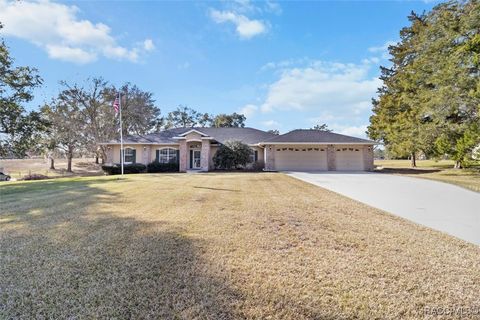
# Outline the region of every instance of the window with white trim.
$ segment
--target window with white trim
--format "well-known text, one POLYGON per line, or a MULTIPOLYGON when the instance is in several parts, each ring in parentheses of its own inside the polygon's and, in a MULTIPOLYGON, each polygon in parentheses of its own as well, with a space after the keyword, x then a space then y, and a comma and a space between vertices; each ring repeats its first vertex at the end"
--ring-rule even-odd
POLYGON ((124 151, 124 160, 126 164, 134 163, 136 159, 135 158, 135 149, 131 148, 125 148, 124 151))
POLYGON ((158 161, 161 163, 175 163, 178 161, 177 156, 177 150, 172 148, 164 148, 159 150, 159 156, 158 161))

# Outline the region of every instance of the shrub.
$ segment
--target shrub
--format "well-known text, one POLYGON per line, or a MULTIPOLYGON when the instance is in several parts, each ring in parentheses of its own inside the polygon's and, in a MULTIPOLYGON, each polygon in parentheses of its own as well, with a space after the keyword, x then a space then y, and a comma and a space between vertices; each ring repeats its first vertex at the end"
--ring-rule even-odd
POLYGON ((175 162, 171 163, 162 163, 155 161, 147 165, 147 172, 151 173, 166 172, 178 172, 179 170, 179 164, 175 162))
POLYGON ((219 147, 213 158, 215 168, 220 169, 230 169, 237 168, 241 166, 245 167, 250 160, 250 156, 252 153, 252 149, 247 145, 239 141, 227 141, 219 147))
POLYGON ((51 179, 48 176, 40 174, 36 174, 35 173, 27 175, 25 175, 21 180, 38 180, 51 179))
MULTIPOLYGON (((147 167, 143 164, 138 163, 134 164, 128 164, 124 165, 124 173, 127 174, 132 174, 145 172, 146 168, 147 167)), ((121 165, 119 164, 116 164, 112 165, 102 165, 102 170, 106 173, 110 175, 121 174, 121 165)))

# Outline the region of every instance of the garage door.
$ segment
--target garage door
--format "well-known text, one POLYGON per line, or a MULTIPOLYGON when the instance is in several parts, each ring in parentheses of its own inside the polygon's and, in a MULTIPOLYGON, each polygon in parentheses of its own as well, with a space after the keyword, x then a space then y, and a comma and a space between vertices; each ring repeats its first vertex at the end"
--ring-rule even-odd
POLYGON ((275 147, 275 164, 276 170, 285 171, 304 171, 327 170, 327 156, 326 147, 316 147, 295 146, 291 147, 275 147))
POLYGON ((363 159, 363 153, 361 148, 355 147, 335 147, 336 157, 336 171, 360 171, 364 170, 363 159))

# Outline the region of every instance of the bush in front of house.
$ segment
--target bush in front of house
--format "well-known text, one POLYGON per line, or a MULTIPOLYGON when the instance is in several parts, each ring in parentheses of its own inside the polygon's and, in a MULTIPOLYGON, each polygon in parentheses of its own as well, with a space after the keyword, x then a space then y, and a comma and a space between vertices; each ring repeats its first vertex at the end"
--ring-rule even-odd
POLYGON ((175 162, 169 163, 161 163, 157 161, 148 164, 147 167, 147 172, 150 173, 169 172, 178 172, 179 170, 179 164, 175 162))
MULTIPOLYGON (((146 168, 147 167, 143 164, 137 163, 133 164, 125 164, 124 167, 124 174, 132 174, 145 172, 146 168)), ((109 175, 112 175, 121 174, 121 165, 119 164, 116 164, 112 165, 102 165, 102 170, 109 175)))
POLYGON ((250 157, 252 153, 252 149, 248 145, 243 143, 239 141, 226 141, 224 144, 220 145, 215 154, 213 158, 214 165, 216 169, 226 169, 226 170, 239 168, 240 167, 245 167, 250 161, 250 157))

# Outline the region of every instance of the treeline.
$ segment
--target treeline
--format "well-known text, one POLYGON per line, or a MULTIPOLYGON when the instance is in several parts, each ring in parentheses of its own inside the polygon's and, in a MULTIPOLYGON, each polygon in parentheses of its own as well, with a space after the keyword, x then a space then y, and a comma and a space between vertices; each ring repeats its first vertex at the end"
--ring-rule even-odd
POLYGON ((480 2, 476 0, 469 1, 451 1, 437 5, 432 11, 422 14, 411 13, 409 17, 410 25, 401 30, 399 43, 389 47, 392 67, 381 67, 381 79, 384 85, 378 90, 379 98, 373 100, 373 114, 368 131, 369 137, 384 143, 389 154, 394 157, 411 157, 412 166, 416 166, 415 160, 421 154, 427 157, 436 158, 447 157, 456 161, 455 168, 464 167, 472 163, 480 143, 480 2))
POLYGON ((7 47, 2 39, 0 43, 0 157, 9 157, 22 158, 29 154, 46 154, 51 160, 51 168, 54 169, 54 156, 60 154, 65 155, 68 160, 67 170, 71 172, 71 160, 75 154, 87 153, 103 160, 106 158, 106 149, 98 144, 119 137, 119 120, 112 105, 117 93, 121 91, 122 105, 123 135, 136 134, 141 135, 169 128, 201 126, 226 127, 244 127, 246 119, 244 115, 235 113, 214 115, 200 112, 185 106, 180 106, 162 117, 160 108, 156 106, 151 92, 143 91, 135 85, 127 83, 118 88, 101 78, 87 79, 82 85, 60 82, 61 88, 60 93, 37 111, 27 112, 23 105, 33 100, 33 90, 43 84, 37 69, 28 67, 15 67, 7 47))

